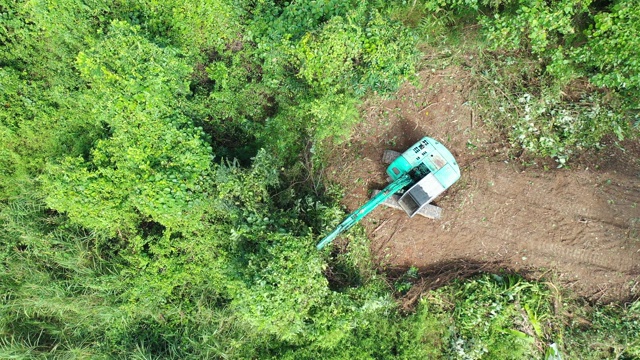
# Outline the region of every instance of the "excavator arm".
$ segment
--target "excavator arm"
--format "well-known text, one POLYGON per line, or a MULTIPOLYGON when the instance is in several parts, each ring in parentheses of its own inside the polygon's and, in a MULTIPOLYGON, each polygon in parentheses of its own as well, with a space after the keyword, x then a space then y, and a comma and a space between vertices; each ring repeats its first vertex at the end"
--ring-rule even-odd
POLYGON ((352 213, 328 235, 321 240, 317 245, 317 249, 320 250, 335 239, 339 235, 349 229, 386 200, 393 195, 414 182, 408 173, 401 176, 392 182, 379 192, 366 203, 352 213))

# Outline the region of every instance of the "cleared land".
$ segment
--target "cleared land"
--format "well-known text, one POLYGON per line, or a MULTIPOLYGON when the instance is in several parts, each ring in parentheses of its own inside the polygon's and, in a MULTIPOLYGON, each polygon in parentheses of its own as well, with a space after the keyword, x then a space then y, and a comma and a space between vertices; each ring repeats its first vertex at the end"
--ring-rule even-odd
POLYGON ((372 190, 382 188, 386 182, 385 166, 380 160, 384 149, 404 150, 422 136, 427 135, 442 141, 456 157, 462 169, 462 179, 436 201, 444 210, 442 219, 438 221, 417 217, 410 219, 403 212, 387 208, 378 208, 363 221, 380 267, 401 272, 412 266, 419 267, 423 276, 422 289, 437 286, 454 277, 468 276, 481 271, 515 270, 533 278, 548 278, 591 300, 604 302, 637 298, 640 293, 640 145, 625 142, 623 149, 610 144, 605 150, 589 153, 574 161, 569 169, 556 169, 553 162, 534 164, 507 152, 502 139, 490 139, 488 130, 469 99, 471 86, 491 86, 475 82, 465 70, 453 67, 440 71, 426 71, 421 74, 421 84, 417 87, 408 85, 402 88, 394 100, 371 101, 365 109, 366 119, 356 130, 348 145, 336 151, 326 176, 344 186, 346 194, 342 203, 352 211, 366 201, 372 190))

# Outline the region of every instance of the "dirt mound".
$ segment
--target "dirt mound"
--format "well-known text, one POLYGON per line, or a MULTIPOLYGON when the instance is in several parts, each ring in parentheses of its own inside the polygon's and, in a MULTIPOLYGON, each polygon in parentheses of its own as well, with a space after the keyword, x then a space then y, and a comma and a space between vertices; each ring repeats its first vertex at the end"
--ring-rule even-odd
POLYGON ((384 149, 404 150, 424 135, 436 138, 449 148, 461 165, 462 179, 436 201, 444 210, 441 221, 434 221, 420 217, 410 219, 401 211, 380 207, 362 221, 371 240, 372 249, 382 267, 401 269, 416 265, 435 285, 444 275, 437 271, 438 264, 446 264, 451 273, 457 272, 450 265, 486 271, 506 269, 549 278, 594 301, 611 301, 639 297, 640 290, 640 145, 630 144, 623 150, 612 146, 603 151, 585 156, 569 169, 550 168, 551 163, 523 167, 521 161, 511 160, 502 142, 490 138, 483 123, 468 101, 471 78, 463 69, 451 69, 423 73, 421 87, 405 86, 395 99, 371 103, 365 108, 367 120, 357 128, 350 145, 334 155, 335 161, 327 171, 330 179, 341 183, 348 192, 342 203, 352 211, 368 199, 371 190, 381 188, 386 184, 385 167, 380 161, 384 149))

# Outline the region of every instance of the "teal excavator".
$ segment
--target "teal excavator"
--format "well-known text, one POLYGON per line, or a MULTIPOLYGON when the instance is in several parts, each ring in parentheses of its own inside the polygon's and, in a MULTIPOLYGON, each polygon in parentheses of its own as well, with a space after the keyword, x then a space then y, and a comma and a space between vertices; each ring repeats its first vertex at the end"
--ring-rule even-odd
POLYGON ((339 235, 352 227, 378 206, 382 204, 405 211, 411 217, 418 215, 436 219, 440 217, 441 209, 429 203, 457 181, 460 177, 460 169, 452 154, 444 145, 429 137, 424 137, 403 153, 387 150, 383 156, 383 162, 390 163, 386 171, 391 181, 383 190, 374 192, 373 198, 352 213, 329 234, 318 243, 317 250, 321 249, 331 242, 339 235))

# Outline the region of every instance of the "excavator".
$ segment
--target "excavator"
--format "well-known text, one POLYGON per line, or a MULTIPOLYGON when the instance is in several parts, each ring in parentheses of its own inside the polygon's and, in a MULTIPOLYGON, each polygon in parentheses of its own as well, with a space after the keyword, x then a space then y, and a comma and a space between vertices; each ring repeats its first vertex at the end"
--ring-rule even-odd
POLYGON ((390 150, 385 151, 382 160, 389 165, 386 172, 389 177, 390 182, 382 191, 374 191, 372 198, 352 213, 316 245, 317 249, 321 250, 338 236, 352 227, 380 205, 386 205, 406 212, 409 217, 420 215, 433 219, 440 219, 442 209, 430 204, 433 200, 456 182, 460 177, 460 169, 455 159, 449 150, 434 138, 424 137, 402 153, 390 150))

